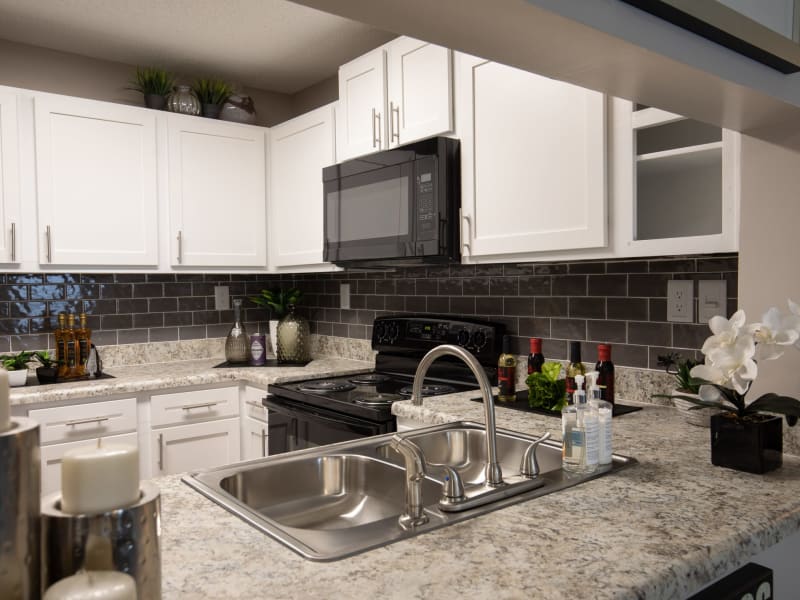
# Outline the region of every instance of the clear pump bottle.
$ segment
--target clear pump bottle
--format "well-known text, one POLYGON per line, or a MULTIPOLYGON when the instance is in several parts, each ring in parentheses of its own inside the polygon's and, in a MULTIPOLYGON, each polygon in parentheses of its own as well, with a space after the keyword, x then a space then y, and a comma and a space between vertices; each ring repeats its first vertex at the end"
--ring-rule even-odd
POLYGON ((598 372, 592 372, 587 374, 587 379, 589 382, 589 406, 597 412, 598 426, 598 466, 611 465, 613 457, 612 428, 613 410, 612 404, 602 399, 601 393, 601 389, 597 382, 598 376, 598 372))
POLYGON ((573 395, 573 402, 562 410, 562 436, 563 440, 562 455, 562 468, 567 471, 583 473, 592 472, 597 468, 599 459, 598 436, 598 419, 596 411, 588 404, 583 386, 585 376, 578 374, 575 378, 576 389, 573 395))

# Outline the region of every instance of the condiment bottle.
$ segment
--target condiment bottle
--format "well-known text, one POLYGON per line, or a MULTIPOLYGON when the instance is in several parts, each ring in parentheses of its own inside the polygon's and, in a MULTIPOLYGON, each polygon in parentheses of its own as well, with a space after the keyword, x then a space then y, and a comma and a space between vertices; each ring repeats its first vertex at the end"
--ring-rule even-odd
POLYGON ((502 341, 502 353, 498 361, 498 401, 503 402, 512 402, 516 400, 516 373, 517 359, 511 352, 511 336, 505 335, 502 341))
POLYGON ((581 346, 579 341, 571 341, 569 347, 570 350, 569 355, 569 363, 566 370, 566 394, 568 399, 572 398, 576 390, 575 377, 578 375, 585 376, 585 368, 581 360, 581 346))
POLYGON ((542 351, 542 340, 539 338, 530 338, 530 353, 527 360, 527 373, 529 374, 541 372, 542 366, 545 361, 542 351))
POLYGON ((600 389, 601 399, 608 402, 613 405, 614 403, 614 366, 611 360, 611 344, 599 344, 597 348, 598 354, 598 360, 594 368, 598 373, 597 384, 600 389))
POLYGON ((255 333, 250 335, 250 355, 249 364, 252 366, 262 366, 266 364, 266 336, 257 328, 255 333))

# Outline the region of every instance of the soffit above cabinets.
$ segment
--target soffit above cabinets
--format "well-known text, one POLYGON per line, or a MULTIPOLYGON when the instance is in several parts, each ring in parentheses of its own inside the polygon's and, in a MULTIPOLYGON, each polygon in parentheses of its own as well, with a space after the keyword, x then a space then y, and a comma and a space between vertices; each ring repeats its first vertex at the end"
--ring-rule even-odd
POLYGON ((115 0, 0 0, 0 38, 94 58, 139 65, 161 65, 173 71, 222 76, 249 87, 291 94, 336 74, 340 65, 392 39, 395 35, 357 22, 282 0, 183 0, 179 1, 139 0, 132 2, 115 0))

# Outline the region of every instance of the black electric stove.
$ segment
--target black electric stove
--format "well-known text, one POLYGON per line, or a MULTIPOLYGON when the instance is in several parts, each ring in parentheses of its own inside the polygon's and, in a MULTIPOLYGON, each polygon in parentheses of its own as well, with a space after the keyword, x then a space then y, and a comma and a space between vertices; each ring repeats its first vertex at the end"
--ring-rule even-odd
MULTIPOLYGON (((493 385, 497 381, 496 361, 500 353, 504 326, 484 321, 425 315, 382 316, 375 320, 373 327, 372 348, 377 350, 375 371, 333 378, 308 380, 271 386, 263 404, 269 409, 269 453, 273 454, 395 431, 396 424, 390 408, 393 402, 410 398, 414 374, 421 358, 431 349, 444 343, 463 346, 477 357, 493 385)), ((445 356, 432 363, 425 379, 422 392, 425 397, 478 389, 476 378, 464 363, 453 357, 445 356)))

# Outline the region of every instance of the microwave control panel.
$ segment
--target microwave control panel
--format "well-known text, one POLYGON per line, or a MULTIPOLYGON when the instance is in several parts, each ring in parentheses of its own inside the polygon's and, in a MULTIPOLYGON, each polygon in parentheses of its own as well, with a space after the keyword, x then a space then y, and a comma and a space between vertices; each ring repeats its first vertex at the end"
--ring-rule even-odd
POLYGON ((416 238, 418 243, 436 241, 439 225, 439 219, 438 208, 435 194, 436 164, 436 159, 430 156, 415 160, 414 178, 415 176, 416 238))

